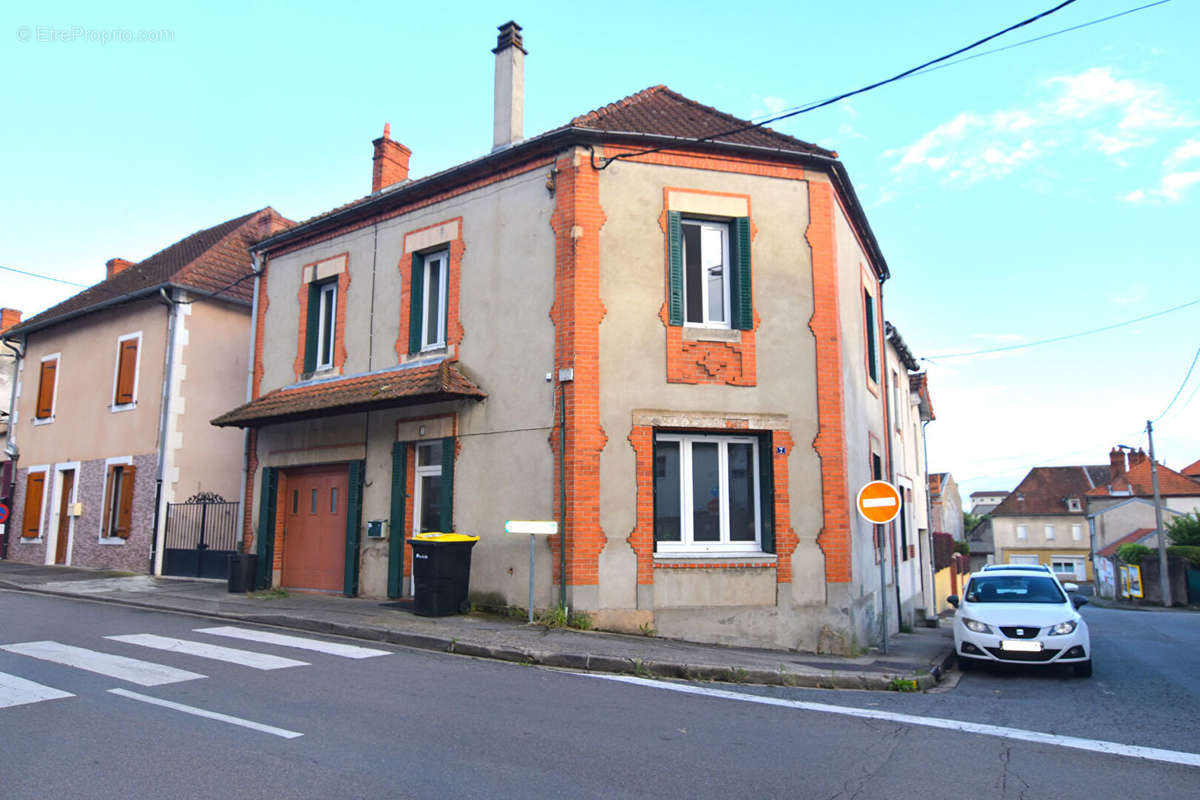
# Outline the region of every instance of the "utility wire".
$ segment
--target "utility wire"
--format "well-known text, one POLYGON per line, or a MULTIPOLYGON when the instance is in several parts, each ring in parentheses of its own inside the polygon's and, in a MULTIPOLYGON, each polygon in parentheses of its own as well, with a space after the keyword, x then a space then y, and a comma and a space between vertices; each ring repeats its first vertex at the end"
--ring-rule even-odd
MULTIPOLYGON (((854 90, 846 92, 800 109, 776 115, 761 122, 746 124, 726 131, 688 140, 695 143, 699 143, 761 127, 770 123, 812 111, 900 80, 937 64, 948 60, 1017 29, 1021 28, 1050 15, 1077 1, 1065 0, 1056 6, 951 52, 904 71, 893 76, 854 90)), ((661 151, 678 145, 664 145, 628 154, 620 154, 607 159, 596 169, 603 170, 616 160, 633 158, 661 151)))
POLYGON ((1200 346, 1197 350, 1181 384, 1170 402, 1160 415, 1152 421, 1156 423, 1163 418, 1176 402, 1187 384, 1200 357, 1200 346))
POLYGON ((923 357, 919 360, 935 363, 940 360, 973 356, 1023 349, 1100 333, 1144 321, 1200 304, 1200 297, 1189 302, 1136 318, 1093 329, 1030 342, 988 349, 940 355, 935 357, 923 357))
POLYGON ((70 281, 46 275, 26 271, 5 266, 0 266, 0 270, 3 270, 28 276, 56 282, 86 289, 88 285, 70 281))

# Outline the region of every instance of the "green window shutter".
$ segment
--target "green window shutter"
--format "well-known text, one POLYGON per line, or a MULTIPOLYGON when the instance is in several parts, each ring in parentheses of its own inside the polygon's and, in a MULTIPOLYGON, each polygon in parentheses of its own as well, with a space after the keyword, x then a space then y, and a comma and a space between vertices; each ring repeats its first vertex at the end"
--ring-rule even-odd
POLYGON ((669 256, 668 319, 670 326, 683 326, 683 297, 684 293, 683 278, 681 216, 679 212, 667 211, 667 227, 669 256))
POLYGON ((388 585, 388 598, 399 598, 402 593, 402 571, 405 542, 404 522, 406 499, 407 443, 398 441, 393 443, 392 458, 391 500, 389 527, 388 585))
POLYGON ((868 368, 869 376, 872 381, 878 381, 878 371, 875 326, 875 312, 874 297, 864 288, 864 299, 865 331, 867 343, 868 368))
POLYGON ((442 438, 442 460, 440 510, 441 524, 444 531, 448 532, 454 530, 452 514, 453 508, 454 466, 456 440, 454 436, 442 438))
POLYGON ((775 553, 773 456, 774 452, 771 434, 767 432, 759 435, 759 477, 760 491, 761 545, 763 552, 775 553))
POLYGON ((750 219, 746 217, 740 217, 733 220, 730 226, 730 254, 732 283, 730 289, 732 310, 731 325, 734 329, 749 330, 753 328, 750 219))
POLYGON ((414 355, 422 350, 422 332, 424 264, 424 258, 419 254, 413 254, 410 287, 410 310, 409 353, 414 355))
POLYGON ((318 284, 309 283, 305 338, 304 373, 311 373, 315 371, 317 360, 319 322, 320 312, 320 288, 318 284))
POLYGON ((256 588, 261 589, 270 588, 273 574, 273 558, 278 478, 278 469, 265 466, 262 471, 262 481, 260 499, 257 549, 258 561, 257 565, 256 588))
POLYGON ((360 537, 361 529, 363 477, 365 462, 360 459, 349 463, 349 479, 347 506, 344 584, 344 596, 353 597, 358 594, 360 537))

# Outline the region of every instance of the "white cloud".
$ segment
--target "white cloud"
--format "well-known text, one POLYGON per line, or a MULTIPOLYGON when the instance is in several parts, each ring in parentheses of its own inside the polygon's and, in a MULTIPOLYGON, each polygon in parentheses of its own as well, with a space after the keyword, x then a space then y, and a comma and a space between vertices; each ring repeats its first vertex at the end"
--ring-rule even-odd
POLYGON ((1122 199, 1126 202, 1137 204, 1145 201, 1146 197, 1146 192, 1140 189, 1132 191, 1125 195, 1122 199))
MULTIPOLYGON (((971 183, 985 179, 1002 178, 1039 159, 1067 151, 1087 150, 1099 154, 1120 166, 1128 166, 1127 154, 1156 145, 1163 132, 1199 125, 1173 102, 1165 87, 1144 81, 1117 77, 1111 67, 1096 67, 1075 75, 1055 77, 1043 82, 1043 90, 1051 94, 1026 108, 1003 109, 987 113, 964 110, 907 146, 886 151, 883 157, 894 160, 892 171, 896 180, 934 174, 943 182, 971 183)), ((1200 156, 1200 140, 1193 140, 1178 148, 1172 157, 1178 160, 1200 156)), ((1191 182, 1177 177, 1169 188, 1177 193, 1191 182)), ((1133 203, 1145 198, 1131 193, 1124 198, 1133 203)))
POLYGON ((1172 168, 1192 159, 1200 158, 1200 139, 1191 139, 1179 146, 1166 160, 1163 165, 1168 168, 1172 168))
POLYGON ((1165 199, 1176 202, 1182 199, 1182 194, 1186 188, 1200 181, 1200 170, 1194 171, 1170 173, 1163 176, 1160 192, 1165 199))

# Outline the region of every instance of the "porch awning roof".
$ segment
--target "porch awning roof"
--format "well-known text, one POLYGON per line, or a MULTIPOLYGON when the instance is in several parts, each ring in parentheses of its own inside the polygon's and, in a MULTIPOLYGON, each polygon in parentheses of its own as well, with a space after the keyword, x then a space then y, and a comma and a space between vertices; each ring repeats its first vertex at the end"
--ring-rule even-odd
POLYGON ((309 418, 452 400, 469 399, 482 400, 487 394, 455 367, 444 360, 429 364, 406 365, 378 372, 299 383, 277 389, 211 420, 214 426, 252 428, 309 418))

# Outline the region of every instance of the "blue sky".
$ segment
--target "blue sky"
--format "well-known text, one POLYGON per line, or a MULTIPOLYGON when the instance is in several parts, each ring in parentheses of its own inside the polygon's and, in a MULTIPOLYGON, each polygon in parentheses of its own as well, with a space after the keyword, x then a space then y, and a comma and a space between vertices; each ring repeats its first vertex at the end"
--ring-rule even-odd
MULTIPOLYGON (((618 0, 597 6, 531 2, 430 4, 254 2, 232 11, 212 11, 209 4, 13 2, 0 11, 0 87, 7 124, 0 127, 0 265, 87 284, 103 278, 103 262, 115 256, 138 260, 193 231, 267 205, 300 220, 368 192, 372 141, 390 121, 393 137, 413 149, 412 174, 421 177, 490 150, 494 28, 512 17, 525 27, 527 135, 660 82, 698 101, 747 118, 815 101, 889 76, 1053 6, 1052 0, 993 3, 930 2, 760 3, 631 3, 618 0)), ((953 472, 964 491, 1012 488, 1033 464, 1104 463, 1113 443, 1145 445, 1143 427, 1168 406, 1200 345, 1200 305, 1108 332, 1032 348, 960 359, 942 356, 1033 341, 1106 326, 1200 299, 1194 229, 1200 207, 1200 75, 1193 45, 1200 17, 1195 3, 1178 0, 1128 16, 920 75, 775 126, 785 132, 839 151, 894 274, 885 288, 885 311, 917 355, 927 357, 937 422, 929 427, 930 469, 953 472)), ((1177 469, 1200 457, 1200 365, 1170 412, 1155 425, 1159 458, 1177 469)), ((993 49, 1134 8, 1137 0, 1083 0, 981 49, 993 49)), ((71 286, 0 271, 0 305, 34 313, 78 290, 71 286)))

